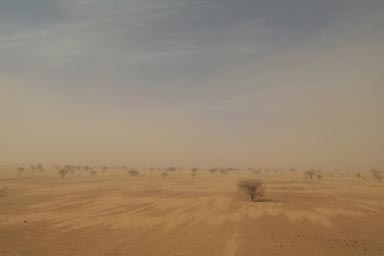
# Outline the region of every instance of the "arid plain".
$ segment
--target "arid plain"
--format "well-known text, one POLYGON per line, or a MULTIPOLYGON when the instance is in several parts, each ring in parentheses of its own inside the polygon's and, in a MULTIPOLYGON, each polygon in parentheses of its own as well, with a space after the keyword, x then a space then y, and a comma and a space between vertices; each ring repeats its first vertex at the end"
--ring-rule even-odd
POLYGON ((384 182, 374 179, 370 172, 336 171, 321 171, 321 177, 310 178, 301 170, 231 170, 224 172, 218 170, 212 173, 205 169, 199 169, 192 178, 190 169, 167 170, 168 176, 162 175, 164 170, 143 168, 137 169, 138 175, 120 167, 89 170, 80 169, 65 175, 62 180, 56 167, 45 167, 43 172, 36 171, 33 176, 28 167, 19 173, 15 166, 2 166, 0 175, 0 255, 13 256, 25 255, 32 256, 53 255, 57 256, 138 255, 184 256, 209 255, 225 256, 246 255, 324 255, 331 256, 384 255, 384 182), (266 191, 265 198, 256 202, 251 202, 248 195, 238 190, 237 185, 238 180, 256 178, 264 182, 266 191))

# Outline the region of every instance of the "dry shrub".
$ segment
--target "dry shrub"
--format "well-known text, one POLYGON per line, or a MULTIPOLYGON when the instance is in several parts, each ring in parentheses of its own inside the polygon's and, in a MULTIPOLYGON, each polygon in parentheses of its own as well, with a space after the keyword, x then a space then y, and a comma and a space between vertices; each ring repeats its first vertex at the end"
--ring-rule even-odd
POLYGON ((371 169, 373 170, 370 170, 371 174, 374 178, 375 179, 378 181, 381 181, 383 178, 383 171, 375 169, 371 169))
POLYGON ((20 174, 25 171, 25 168, 23 167, 18 167, 17 170, 18 170, 18 174, 20 174))
POLYGON ((128 171, 128 174, 133 177, 140 175, 139 174, 139 172, 133 169, 132 169, 128 171))
POLYGON ((265 195, 265 191, 264 184, 263 182, 257 179, 243 179, 245 180, 240 180, 237 185, 237 186, 239 190, 244 192, 249 195, 250 195, 252 203, 253 202, 262 199, 265 195))
POLYGON ((208 170, 211 174, 212 175, 218 170, 216 168, 212 168, 208 170))
POLYGON ((68 174, 68 170, 66 169, 60 169, 59 172, 58 172, 61 177, 61 179, 64 179, 67 174, 68 174))
POLYGON ((305 172, 304 175, 309 178, 311 179, 316 175, 316 171, 314 170, 309 170, 305 172))

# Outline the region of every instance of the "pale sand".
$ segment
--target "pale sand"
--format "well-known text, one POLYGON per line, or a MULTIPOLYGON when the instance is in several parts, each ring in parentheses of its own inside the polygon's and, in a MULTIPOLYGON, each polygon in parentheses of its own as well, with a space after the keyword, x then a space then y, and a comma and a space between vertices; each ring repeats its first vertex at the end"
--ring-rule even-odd
POLYGON ((262 174, 258 177, 266 182, 268 202, 250 202, 248 197, 237 190, 236 183, 240 178, 257 176, 247 171, 232 172, 227 175, 212 175, 205 171, 199 171, 197 177, 191 179, 189 171, 176 171, 167 179, 162 178, 159 171, 152 173, 141 169, 139 177, 131 177, 121 170, 112 170, 92 176, 83 171, 61 180, 53 169, 32 176, 27 172, 17 176, 16 170, 2 168, 0 172, 0 189, 6 185, 9 189, 0 199, 0 256, 27 255, 45 256, 76 255, 96 256, 101 255, 162 255, 167 256, 186 255, 197 256, 212 255, 223 256, 246 255, 293 255, 324 255, 329 256, 384 255, 384 182, 377 182, 371 179, 365 180, 352 177, 325 177, 320 181, 306 181, 301 173, 262 174))

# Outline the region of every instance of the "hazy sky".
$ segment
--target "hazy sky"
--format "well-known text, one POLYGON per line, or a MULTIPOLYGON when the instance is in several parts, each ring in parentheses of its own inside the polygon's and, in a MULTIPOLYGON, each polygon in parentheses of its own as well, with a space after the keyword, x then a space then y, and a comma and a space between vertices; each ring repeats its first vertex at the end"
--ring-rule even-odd
POLYGON ((235 166, 246 167, 384 168, 384 0, 122 0, 0 0, 0 162, 55 162, 120 163, 136 165, 235 166))

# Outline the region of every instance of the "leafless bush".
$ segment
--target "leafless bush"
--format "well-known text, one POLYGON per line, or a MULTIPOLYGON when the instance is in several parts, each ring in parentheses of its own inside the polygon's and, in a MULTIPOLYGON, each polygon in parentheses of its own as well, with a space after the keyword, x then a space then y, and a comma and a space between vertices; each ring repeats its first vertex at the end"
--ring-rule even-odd
POLYGON ((378 181, 381 181, 383 178, 383 171, 375 169, 371 169, 370 171, 372 176, 378 181))
POLYGON ((177 171, 176 170, 176 168, 174 167, 170 167, 165 170, 171 172, 177 171))
POLYGON ((25 168, 23 167, 18 167, 17 170, 18 170, 18 174, 20 174, 25 171, 25 168))
POLYGON ((257 179, 247 179, 239 181, 237 185, 239 190, 244 192, 249 195, 250 195, 252 203, 253 202, 259 200, 265 196, 265 190, 263 182, 257 179))
POLYGON ((83 169, 85 171, 90 171, 94 169, 89 166, 84 166, 83 169))
POLYGON ((66 169, 60 169, 59 172, 58 172, 61 177, 61 179, 64 179, 67 174, 68 174, 68 170, 66 169))
POLYGON ((316 171, 314 170, 309 170, 305 172, 304 175, 309 178, 312 179, 314 179, 312 178, 316 175, 316 171))
POLYGON ((196 168, 192 168, 191 171, 191 177, 195 177, 197 175, 198 169, 196 168))
POLYGON ((228 170, 226 169, 220 169, 220 171, 221 175, 225 175, 228 174, 228 170))
POLYGON ((33 165, 30 166, 31 170, 33 176, 34 174, 37 169, 37 167, 33 165))
POLYGON ((212 175, 218 170, 216 168, 212 168, 208 170, 211 174, 212 175))
POLYGON ((133 169, 132 169, 128 171, 128 174, 133 177, 140 175, 139 174, 139 172, 133 169))
POLYGON ((161 174, 162 177, 165 178, 169 177, 169 172, 165 171, 164 170, 161 174))

